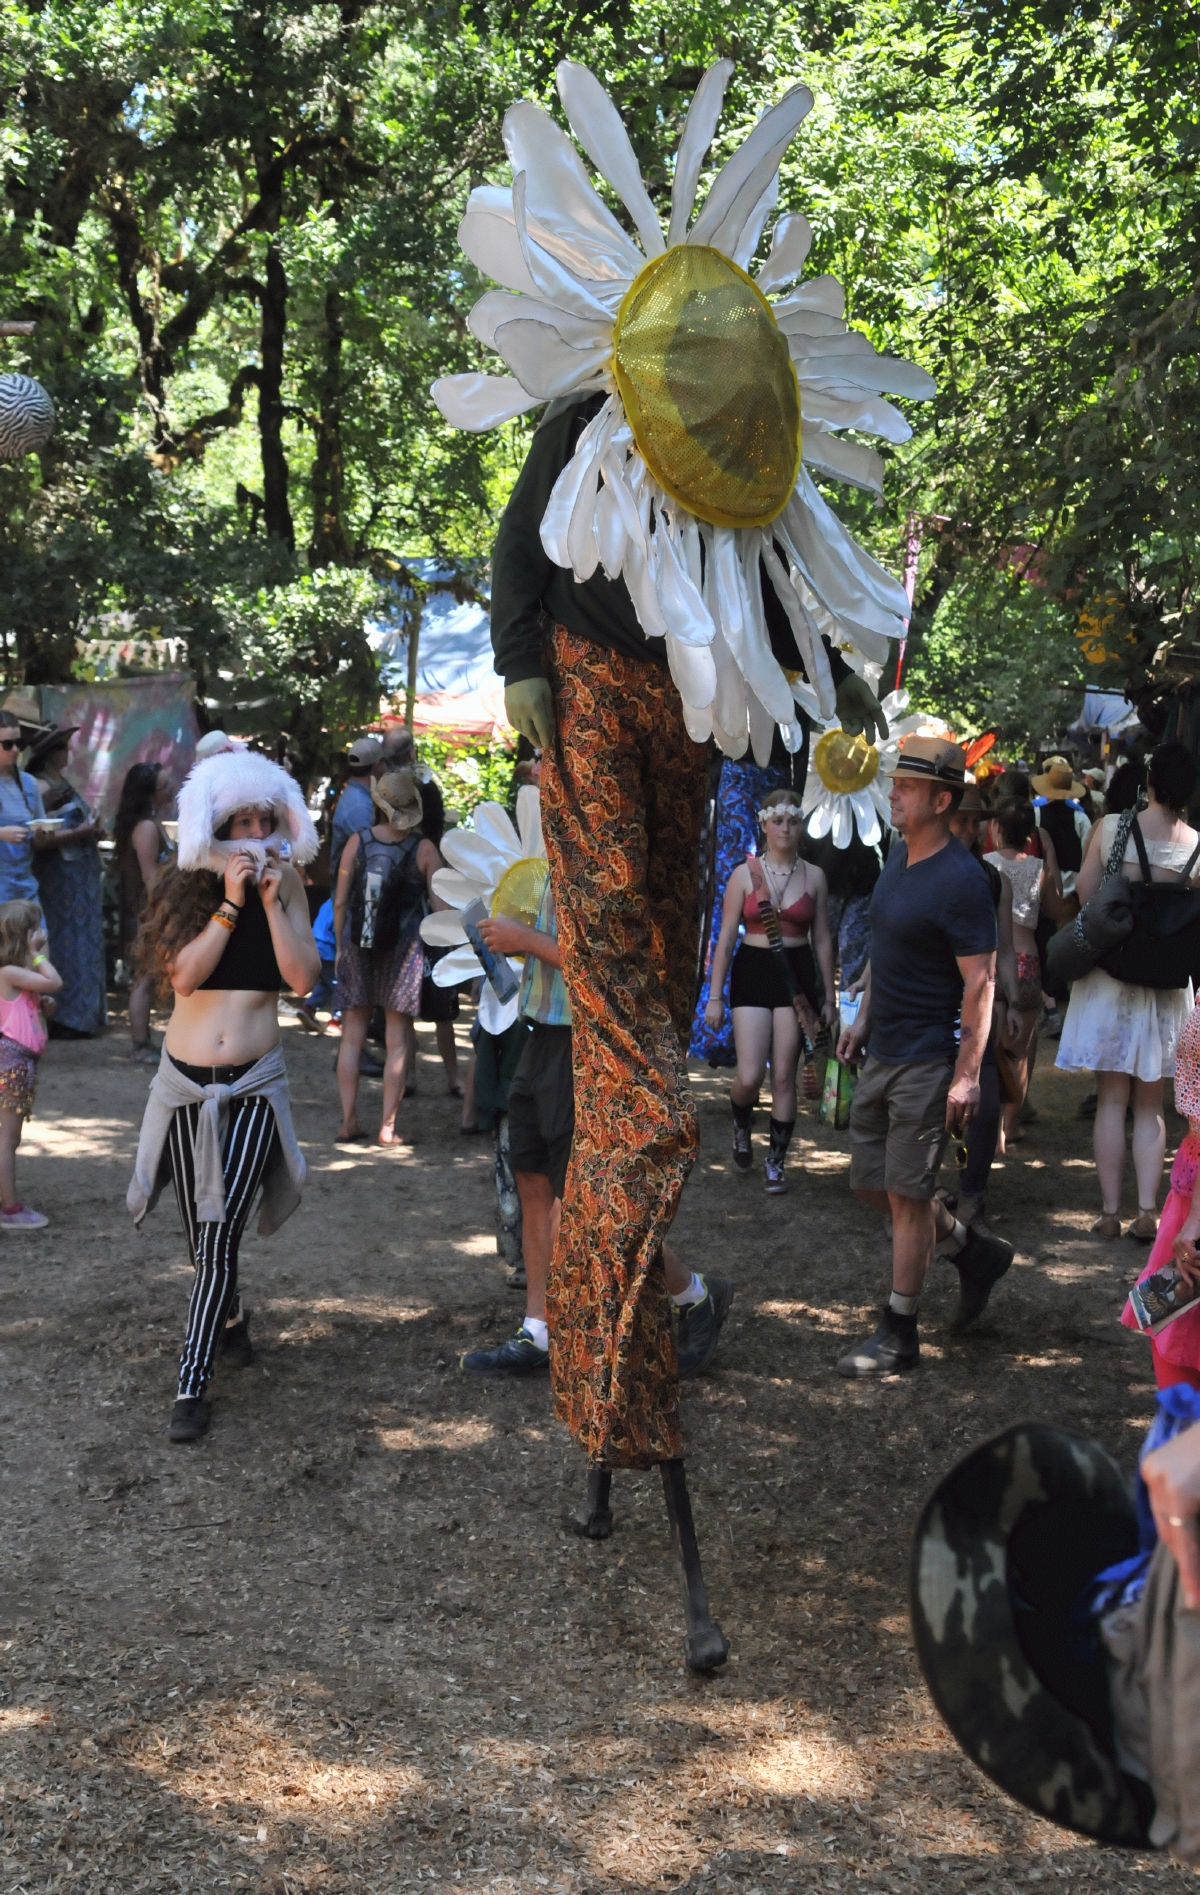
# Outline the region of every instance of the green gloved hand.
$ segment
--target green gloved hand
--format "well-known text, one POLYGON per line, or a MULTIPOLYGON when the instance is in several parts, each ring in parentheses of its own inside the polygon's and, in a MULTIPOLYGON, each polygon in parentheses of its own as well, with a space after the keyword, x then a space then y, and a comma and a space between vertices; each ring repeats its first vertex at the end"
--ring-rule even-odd
POLYGON ((864 734, 868 742, 882 745, 887 739, 887 723, 879 702, 865 681, 854 672, 849 672, 836 686, 836 706, 841 728, 851 735, 864 734))
POLYGON ((544 677, 533 677, 507 685, 504 693, 506 714, 511 725, 538 749, 548 749, 553 742, 555 727, 553 700, 550 685, 544 677))

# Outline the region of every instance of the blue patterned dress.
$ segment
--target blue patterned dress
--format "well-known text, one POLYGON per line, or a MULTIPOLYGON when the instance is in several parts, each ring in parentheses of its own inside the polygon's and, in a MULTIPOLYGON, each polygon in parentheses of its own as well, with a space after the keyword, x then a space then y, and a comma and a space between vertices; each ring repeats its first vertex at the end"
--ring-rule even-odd
MULTIPOLYGON (((35 852, 32 862, 49 941, 49 958, 65 983, 57 996, 53 1023, 89 1037, 103 1032, 107 1024, 105 951, 103 935, 100 856, 95 840, 35 852)), ((72 788, 66 800, 57 801, 53 790, 47 795, 54 815, 63 817, 67 829, 92 821, 90 810, 72 788)))

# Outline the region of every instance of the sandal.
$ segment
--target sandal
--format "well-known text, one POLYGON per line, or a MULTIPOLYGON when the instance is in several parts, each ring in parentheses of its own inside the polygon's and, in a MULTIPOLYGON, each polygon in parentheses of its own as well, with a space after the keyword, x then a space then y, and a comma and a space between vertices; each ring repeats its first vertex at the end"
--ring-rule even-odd
POLYGON ((1127 1237, 1143 1244, 1152 1244, 1157 1234, 1158 1222, 1155 1212, 1142 1209, 1135 1220, 1129 1225, 1125 1232, 1127 1237))
POLYGON ((335 1136, 335 1143, 353 1144, 370 1141, 370 1134, 361 1130, 351 1134, 339 1134, 335 1136))
POLYGON ((1119 1217, 1114 1214, 1103 1213, 1090 1227, 1090 1234, 1106 1239, 1113 1239, 1121 1235, 1121 1226, 1119 1217))

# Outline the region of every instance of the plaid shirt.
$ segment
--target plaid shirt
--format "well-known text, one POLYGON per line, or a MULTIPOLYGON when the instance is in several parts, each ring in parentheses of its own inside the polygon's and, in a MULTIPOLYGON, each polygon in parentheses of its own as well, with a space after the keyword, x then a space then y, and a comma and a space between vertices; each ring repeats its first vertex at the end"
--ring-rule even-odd
MULTIPOLYGON (((526 958, 520 994, 519 1011, 522 1017, 547 1025, 569 1026, 572 1021, 571 1005, 560 970, 530 953, 526 958)), ((535 923, 538 931, 557 939, 557 923, 551 884, 548 876, 535 923)))

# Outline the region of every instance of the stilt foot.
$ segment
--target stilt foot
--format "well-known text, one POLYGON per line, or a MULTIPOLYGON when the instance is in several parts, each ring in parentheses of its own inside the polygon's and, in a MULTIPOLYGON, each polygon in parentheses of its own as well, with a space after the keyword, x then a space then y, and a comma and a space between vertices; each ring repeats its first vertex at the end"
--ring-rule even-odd
POLYGON ((727 1662, 730 1647, 718 1624, 711 1619, 682 1459, 661 1463, 661 1473, 671 1535, 677 1553, 686 1617, 685 1661, 688 1669, 700 1673, 710 1672, 727 1662))
POLYGON ((570 1519, 569 1524, 578 1536, 594 1540, 604 1540, 611 1536, 613 1529, 613 1515, 610 1507, 611 1473, 601 1469, 590 1469, 588 1476, 585 1498, 578 1510, 570 1519))

